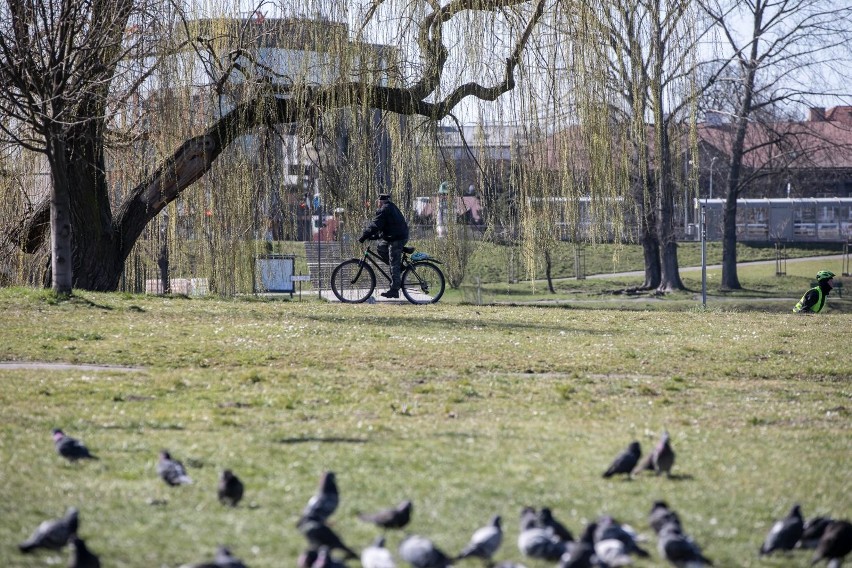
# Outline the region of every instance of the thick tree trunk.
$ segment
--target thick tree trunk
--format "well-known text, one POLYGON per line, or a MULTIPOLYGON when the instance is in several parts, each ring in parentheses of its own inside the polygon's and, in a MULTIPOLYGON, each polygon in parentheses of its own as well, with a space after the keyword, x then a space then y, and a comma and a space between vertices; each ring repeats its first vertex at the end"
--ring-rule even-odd
POLYGON ((656 199, 656 189, 650 175, 646 172, 647 176, 644 181, 637 182, 633 194, 639 212, 640 228, 640 242, 643 248, 645 280, 640 290, 652 290, 657 288, 661 281, 660 246, 656 231, 657 225, 657 219, 655 203, 656 199))
POLYGON ((726 201, 723 218, 723 244, 722 267, 722 278, 720 284, 722 289, 727 290, 741 289, 741 285, 738 279, 737 266, 737 255, 736 248, 737 242, 736 227, 737 205, 736 193, 729 191, 726 201))
POLYGON ((69 193, 68 162, 63 138, 59 135, 50 135, 47 147, 47 156, 51 173, 52 183, 50 195, 50 270, 52 290, 58 294, 71 294, 73 285, 72 222, 71 197, 69 193))

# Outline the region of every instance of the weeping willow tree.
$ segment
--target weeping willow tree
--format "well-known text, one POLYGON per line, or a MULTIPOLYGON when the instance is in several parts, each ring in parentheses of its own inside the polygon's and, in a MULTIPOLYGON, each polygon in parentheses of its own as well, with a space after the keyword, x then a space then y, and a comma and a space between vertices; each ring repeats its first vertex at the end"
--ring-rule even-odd
MULTIPOLYGON (((354 2, 305 0, 283 9, 264 2, 246 13, 226 1, 205 4, 131 0, 92 2, 82 0, 6 1, 0 8, 0 72, 8 89, 0 95, 3 137, 21 154, 44 156, 14 182, 3 182, 6 212, 14 204, 10 243, 19 246, 14 271, 20 280, 38 278, 58 289, 114 290, 129 280, 138 282, 160 265, 190 276, 205 274, 215 290, 228 295, 250 286, 252 258, 260 241, 294 239, 311 220, 311 196, 320 195, 324 211, 344 211, 343 227, 353 231, 367 216, 376 191, 390 189, 405 209, 449 179, 453 202, 469 180, 448 175, 435 128, 445 119, 460 125, 472 107, 513 132, 508 170, 487 159, 479 162, 481 197, 489 216, 484 237, 519 242, 529 272, 554 242, 554 224, 588 229, 570 231, 575 238, 627 240, 630 234, 623 200, 630 188, 629 173, 635 171, 622 150, 624 126, 610 110, 618 96, 599 64, 613 59, 600 48, 602 26, 587 16, 618 5, 615 1, 450 0, 446 2, 354 2), (566 125, 577 130, 567 137, 554 135, 566 125), (505 182, 494 183, 495 168, 503 171, 505 182)), ((449 235, 432 245, 453 253, 461 278, 467 244, 452 214, 449 235)), ((662 159, 661 180, 673 169, 662 159)))

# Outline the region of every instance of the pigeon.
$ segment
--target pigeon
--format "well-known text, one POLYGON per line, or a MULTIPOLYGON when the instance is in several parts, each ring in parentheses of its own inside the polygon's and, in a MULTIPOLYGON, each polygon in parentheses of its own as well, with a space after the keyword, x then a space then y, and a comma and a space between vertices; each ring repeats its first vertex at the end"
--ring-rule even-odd
POLYGON ((594 543, 595 557, 599 565, 609 567, 618 567, 633 565, 633 560, 627 551, 625 543, 617 539, 605 539, 594 543))
POLYGON ((849 554, 852 549, 852 524, 847 520, 834 520, 825 529, 816 548, 811 561, 812 566, 823 560, 828 561, 828 567, 839 568, 845 556, 849 554))
POLYGON ((641 557, 646 558, 651 555, 637 544, 635 531, 627 525, 623 525, 610 516, 606 515, 599 518, 597 522, 597 528, 594 534, 594 539, 597 551, 599 542, 610 540, 616 540, 622 543, 626 554, 635 554, 641 557))
POLYGON ((58 454, 73 463, 81 459, 89 459, 98 460, 97 456, 93 455, 83 443, 76 439, 66 435, 60 428, 54 428, 52 432, 55 448, 58 454))
POLYGON ((70 539, 73 549, 71 560, 69 563, 69 568, 101 568, 99 557, 89 550, 84 541, 74 534, 70 539))
POLYGON ((393 508, 386 509, 373 513, 358 513, 358 518, 366 522, 372 523, 384 529, 400 529, 405 527, 410 521, 413 505, 410 500, 405 500, 393 508))
POLYGON ((521 512, 520 531, 518 537, 518 548, 524 556, 556 562, 567 552, 566 543, 559 539, 550 529, 546 529, 539 526, 536 511, 530 507, 524 507, 521 512))
POLYGON ((214 557, 213 561, 196 564, 185 565, 180 568, 247 568, 244 563, 233 555, 229 548, 223 546, 219 546, 214 557))
POLYGON ((188 476, 184 467, 180 461, 173 459, 167 450, 162 450, 159 456, 159 460, 157 466, 157 473, 164 482, 170 486, 177 486, 192 483, 192 479, 188 476))
POLYGON ((803 532, 799 540, 796 545, 796 548, 815 549, 826 528, 833 520, 827 517, 818 516, 810 519, 806 520, 803 526, 803 532))
POLYGON ((22 553, 28 553, 40 548, 52 550, 59 550, 63 548, 77 531, 79 526, 79 514, 76 508, 72 507, 67 510, 66 514, 64 518, 44 521, 38 526, 29 539, 17 546, 22 553))
POLYGON ((712 561, 704 556, 701 550, 693 540, 682 533, 679 523, 672 522, 662 526, 658 534, 658 549, 660 556, 664 558, 673 566, 677 568, 697 568, 714 565, 712 561))
POLYGON ((674 524, 679 527, 681 526, 678 514, 673 510, 669 508, 668 504, 665 501, 659 500, 652 503, 652 508, 649 514, 649 524, 657 535, 663 527, 668 524, 674 524))
POLYGON ((495 515, 492 519, 490 524, 476 530, 473 534, 469 542, 460 553, 456 556, 454 560, 459 560, 472 557, 476 557, 484 560, 486 564, 490 565, 493 556, 502 543, 503 534, 501 524, 501 516, 495 515))
POLYGON ((229 469, 224 469, 221 473, 218 484, 217 494, 220 503, 234 507, 239 503, 243 496, 244 490, 244 486, 240 479, 229 469))
POLYGON ((559 521, 555 519, 550 508, 544 507, 538 512, 538 523, 542 528, 549 529, 561 540, 567 542, 574 541, 574 538, 571 532, 559 521))
POLYGON ((336 477, 334 471, 327 471, 322 475, 317 493, 312 496, 303 510, 301 519, 312 519, 317 521, 324 522, 334 513, 338 506, 339 502, 339 495, 336 483, 336 477))
POLYGON ((603 478, 608 478, 618 474, 626 474, 631 477, 634 468, 641 456, 641 447, 639 441, 632 441, 626 449, 615 458, 607 470, 603 474, 603 478))
POLYGON ((592 568, 595 556, 594 541, 594 534, 597 528, 597 524, 592 522, 585 528, 580 540, 572 544, 559 560, 559 568, 592 568))
POLYGON ((385 536, 378 536, 371 545, 364 548, 361 553, 360 560, 363 568, 396 568, 396 564, 390 551, 385 546, 385 536))
POLYGON ((651 453, 634 468, 633 473, 634 475, 642 471, 650 470, 655 471, 657 476, 664 472, 667 477, 671 477, 671 470, 674 464, 675 457, 675 453, 671 447, 669 433, 664 431, 659 441, 651 453))
POLYGON ((445 568, 452 565, 450 558, 429 539, 418 535, 409 535, 401 541, 398 551, 401 559, 409 564, 414 568, 445 568))
POLYGON ((326 547, 330 550, 339 549, 346 553, 347 558, 357 559, 360 556, 350 548, 344 544, 340 537, 329 527, 324 522, 310 517, 301 519, 297 526, 300 531, 305 537, 310 547, 317 549, 322 547, 326 547))
POLYGON ((777 550, 786 551, 790 551, 793 549, 803 533, 803 519, 800 506, 796 503, 791 509, 787 517, 774 523, 759 551, 760 556, 767 555, 777 550))

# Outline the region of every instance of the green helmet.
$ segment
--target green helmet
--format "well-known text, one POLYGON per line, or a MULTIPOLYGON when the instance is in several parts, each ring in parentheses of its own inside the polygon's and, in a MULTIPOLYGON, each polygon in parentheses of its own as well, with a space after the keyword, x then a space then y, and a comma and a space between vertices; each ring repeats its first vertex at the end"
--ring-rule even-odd
POLYGON ((834 277, 836 275, 832 272, 827 270, 821 270, 816 274, 816 278, 818 281, 830 279, 834 277))

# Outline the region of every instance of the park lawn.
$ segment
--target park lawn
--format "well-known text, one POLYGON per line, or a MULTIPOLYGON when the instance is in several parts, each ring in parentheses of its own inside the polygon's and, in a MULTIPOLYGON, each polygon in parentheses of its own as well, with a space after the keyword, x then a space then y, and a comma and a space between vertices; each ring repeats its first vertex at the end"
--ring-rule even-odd
MULTIPOLYGON (((217 544, 227 544, 251 567, 292 566, 305 543, 294 524, 324 469, 336 470, 342 497, 333 526, 356 550, 365 547, 377 533, 354 515, 412 498, 415 505, 410 531, 431 537, 449 554, 460 550, 474 529, 501 513, 506 535, 497 560, 520 560, 532 568, 547 566, 521 557, 516 546, 518 513, 523 505, 549 506, 576 534, 597 515, 610 513, 647 535, 652 558, 635 562, 640 567, 662 566, 646 517, 652 501, 663 497, 681 514, 685 528, 720 566, 790 566, 790 558, 757 559, 757 550, 772 522, 799 501, 806 515, 849 516, 852 508, 848 477, 852 462, 850 314, 831 312, 812 317, 721 306, 710 310, 617 310, 555 305, 344 305, 326 302, 198 299, 79 292, 64 302, 41 290, 0 289, 0 361, 117 365, 124 368, 0 368, 4 388, 0 392, 0 566, 40 566, 66 562, 64 552, 21 556, 15 548, 43 519, 60 516, 69 504, 81 509, 81 535, 107 566, 176 566, 209 558, 217 544), (673 480, 645 475, 631 481, 601 479, 610 460, 634 438, 649 452, 662 429, 669 429, 677 456, 673 480), (58 425, 84 441, 100 460, 69 465, 54 453, 49 430, 58 425), (187 464, 194 485, 169 489, 155 475, 156 454, 163 447, 187 464), (225 509, 215 500, 216 477, 227 466, 247 484, 245 502, 235 509, 225 509)), ((387 542, 394 552, 402 535, 392 533, 387 542)), ((805 565, 809 554, 797 551, 794 564, 805 565)))

